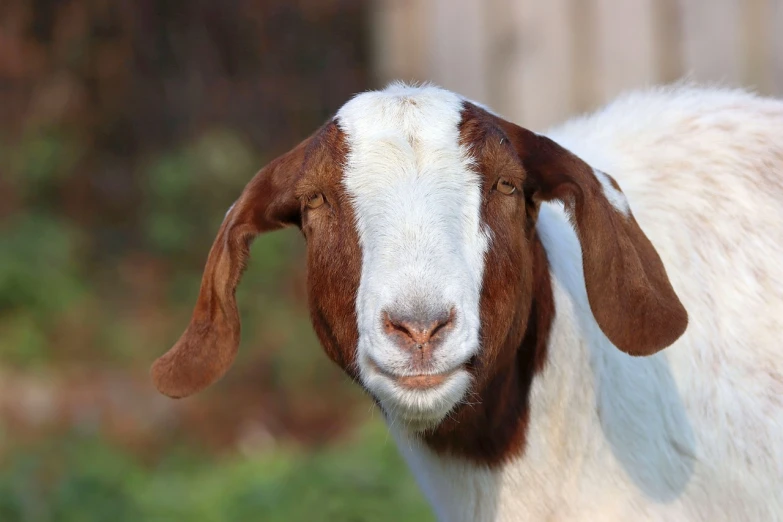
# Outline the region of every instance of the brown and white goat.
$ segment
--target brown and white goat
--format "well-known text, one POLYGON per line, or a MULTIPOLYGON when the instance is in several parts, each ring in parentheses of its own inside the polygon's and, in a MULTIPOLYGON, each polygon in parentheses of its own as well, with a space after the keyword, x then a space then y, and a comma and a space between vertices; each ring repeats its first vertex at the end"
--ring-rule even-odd
POLYGON ((627 96, 593 116, 573 121, 545 136, 528 131, 455 94, 435 87, 395 84, 382 91, 359 94, 308 139, 258 172, 228 213, 210 252, 192 321, 176 345, 155 363, 152 374, 159 391, 176 398, 193 394, 223 376, 234 359, 241 336, 234 294, 254 235, 287 225, 299 226, 307 242, 309 307, 313 326, 328 356, 365 388, 383 410, 399 446, 441 520, 783 520, 783 238, 783 103, 740 92, 689 88, 661 89, 627 96))

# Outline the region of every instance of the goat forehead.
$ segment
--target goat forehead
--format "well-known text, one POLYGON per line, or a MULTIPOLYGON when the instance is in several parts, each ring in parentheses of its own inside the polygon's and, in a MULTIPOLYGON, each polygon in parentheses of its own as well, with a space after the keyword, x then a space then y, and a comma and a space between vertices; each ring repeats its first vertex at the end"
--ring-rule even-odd
POLYGON ((348 139, 349 149, 343 182, 357 209, 359 225, 367 225, 390 213, 397 213, 398 223, 418 214, 422 217, 421 207, 426 206, 431 221, 445 214, 464 216, 469 227, 475 226, 481 182, 468 151, 460 143, 460 125, 464 100, 451 92, 434 87, 408 87, 397 83, 382 91, 363 93, 346 103, 335 118, 348 139))
POLYGON ((349 151, 344 167, 343 184, 355 209, 355 221, 365 262, 372 260, 375 269, 386 267, 385 258, 409 254, 421 273, 430 273, 424 267, 456 263, 468 271, 471 287, 479 285, 483 270, 483 258, 489 241, 481 220, 482 178, 469 151, 459 140, 464 100, 455 94, 436 88, 410 88, 397 86, 384 91, 361 94, 346 104, 337 114, 336 121, 345 134, 349 151))
POLYGON ((461 97, 448 91, 433 86, 411 87, 400 84, 393 84, 384 90, 367 92, 358 95, 348 102, 338 111, 337 116, 341 127, 356 145, 361 145, 364 139, 371 140, 376 136, 391 133, 399 135, 409 140, 423 140, 434 142, 456 143, 463 102, 461 97))

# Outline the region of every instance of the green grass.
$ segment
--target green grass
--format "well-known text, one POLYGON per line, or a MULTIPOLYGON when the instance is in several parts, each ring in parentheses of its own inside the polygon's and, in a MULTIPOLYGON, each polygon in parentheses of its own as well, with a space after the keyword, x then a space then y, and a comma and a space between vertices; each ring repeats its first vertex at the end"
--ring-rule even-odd
POLYGON ((181 451, 164 459, 153 466, 139 464, 131 455, 98 440, 73 436, 16 450, 0 466, 0 520, 4 522, 141 522, 186 521, 190 522, 257 521, 272 522, 319 521, 429 521, 433 518, 412 477, 380 422, 367 424, 352 440, 310 454, 294 449, 279 449, 248 457, 236 455, 215 460, 191 450, 181 451))

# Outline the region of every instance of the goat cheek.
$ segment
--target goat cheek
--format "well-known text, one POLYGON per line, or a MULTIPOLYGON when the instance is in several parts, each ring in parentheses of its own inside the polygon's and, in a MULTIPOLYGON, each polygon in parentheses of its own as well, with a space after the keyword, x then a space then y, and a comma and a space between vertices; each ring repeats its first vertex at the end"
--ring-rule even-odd
POLYGON ((497 234, 496 240, 487 257, 487 266, 494 267, 486 273, 481 302, 482 337, 485 341, 484 346, 486 364, 499 364, 513 359, 516 349, 521 342, 525 329, 524 320, 529 312, 532 295, 532 269, 530 256, 524 247, 524 238, 521 232, 517 234, 497 234))
POLYGON ((355 353, 358 337, 354 296, 358 287, 358 264, 351 259, 352 248, 343 248, 339 241, 329 241, 330 238, 336 240, 340 236, 323 234, 319 234, 319 238, 308 242, 308 275, 307 279, 310 314, 313 327, 328 357, 336 363, 354 379, 358 377, 355 373, 355 353))

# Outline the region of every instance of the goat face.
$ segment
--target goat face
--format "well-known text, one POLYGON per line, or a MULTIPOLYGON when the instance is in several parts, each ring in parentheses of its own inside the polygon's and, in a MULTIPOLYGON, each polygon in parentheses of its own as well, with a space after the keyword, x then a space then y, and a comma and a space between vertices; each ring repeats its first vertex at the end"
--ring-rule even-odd
POLYGON ((671 287, 657 253, 637 225, 619 188, 609 176, 597 172, 555 143, 501 119, 451 93, 439 89, 394 87, 385 91, 361 94, 346 104, 331 121, 290 152, 270 163, 252 179, 227 215, 210 253, 192 322, 177 344, 153 366, 153 378, 161 392, 178 398, 196 392, 223 375, 233 361, 239 341, 239 321, 234 295, 252 236, 288 224, 300 227, 308 244, 308 293, 312 323, 327 354, 372 394, 386 412, 417 431, 439 428, 450 412, 458 416, 473 393, 481 394, 507 380, 508 369, 520 366, 519 350, 532 345, 531 367, 539 365, 553 308, 546 257, 534 230, 540 202, 552 200, 563 202, 581 242, 586 289, 596 321, 615 346, 634 355, 650 354, 672 343, 684 331, 688 318, 671 287))

